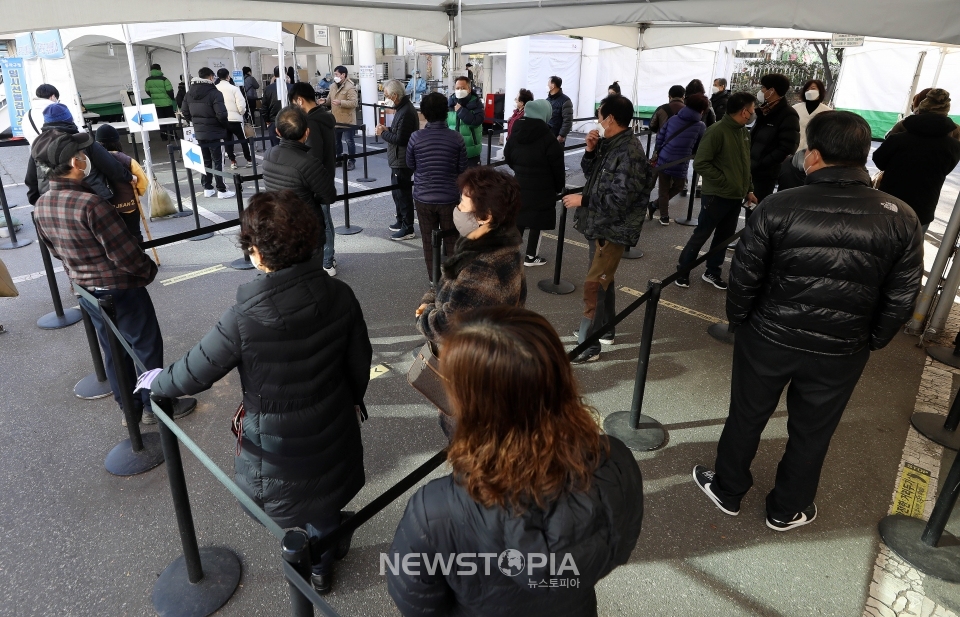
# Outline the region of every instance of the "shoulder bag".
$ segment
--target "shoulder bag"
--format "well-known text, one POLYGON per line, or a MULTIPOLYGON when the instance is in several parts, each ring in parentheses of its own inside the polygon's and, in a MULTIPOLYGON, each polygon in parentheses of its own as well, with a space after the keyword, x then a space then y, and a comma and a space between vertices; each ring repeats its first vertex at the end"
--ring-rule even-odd
POLYGON ((444 387, 445 379, 439 370, 439 361, 434 351, 432 343, 428 341, 420 350, 407 375, 408 382, 435 406, 440 410, 440 425, 446 435, 450 437, 454 423, 451 406, 444 387))

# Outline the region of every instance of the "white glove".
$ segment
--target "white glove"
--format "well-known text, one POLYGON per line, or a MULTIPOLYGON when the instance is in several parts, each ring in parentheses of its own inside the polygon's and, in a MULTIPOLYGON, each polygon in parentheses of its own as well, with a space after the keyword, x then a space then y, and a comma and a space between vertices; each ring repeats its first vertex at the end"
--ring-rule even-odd
POLYGON ((156 368, 142 373, 138 378, 134 392, 138 392, 141 390, 145 389, 149 390, 154 380, 164 369, 156 368))

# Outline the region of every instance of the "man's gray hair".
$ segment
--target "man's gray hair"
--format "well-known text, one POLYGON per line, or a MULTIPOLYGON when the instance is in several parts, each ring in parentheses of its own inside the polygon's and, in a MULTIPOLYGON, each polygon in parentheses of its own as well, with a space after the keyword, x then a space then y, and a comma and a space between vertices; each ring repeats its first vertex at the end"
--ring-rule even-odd
POLYGON ((405 87, 399 80, 393 79, 386 82, 383 87, 383 91, 385 96, 389 95, 398 99, 402 99, 405 93, 405 87))

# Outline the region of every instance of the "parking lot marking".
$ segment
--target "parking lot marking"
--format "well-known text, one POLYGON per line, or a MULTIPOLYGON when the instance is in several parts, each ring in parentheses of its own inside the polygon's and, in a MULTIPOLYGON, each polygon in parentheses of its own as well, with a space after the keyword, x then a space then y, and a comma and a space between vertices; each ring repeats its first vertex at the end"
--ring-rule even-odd
POLYGON ((226 267, 222 264, 218 264, 218 265, 192 272, 187 273, 174 277, 160 281, 160 285, 167 286, 194 278, 217 272, 226 270, 226 267))

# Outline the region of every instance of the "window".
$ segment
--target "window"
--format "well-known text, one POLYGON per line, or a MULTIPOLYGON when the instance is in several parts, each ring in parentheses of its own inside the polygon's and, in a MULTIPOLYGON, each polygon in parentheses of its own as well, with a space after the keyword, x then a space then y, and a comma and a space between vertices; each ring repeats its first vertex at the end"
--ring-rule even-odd
POLYGON ((375 36, 375 48, 382 55, 395 55, 398 53, 397 48, 397 36, 390 34, 383 34, 377 33, 375 36))
POLYGON ((354 65, 353 32, 354 31, 342 29, 340 32, 340 38, 341 60, 343 65, 354 65))

